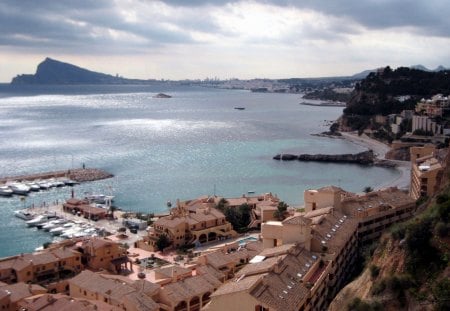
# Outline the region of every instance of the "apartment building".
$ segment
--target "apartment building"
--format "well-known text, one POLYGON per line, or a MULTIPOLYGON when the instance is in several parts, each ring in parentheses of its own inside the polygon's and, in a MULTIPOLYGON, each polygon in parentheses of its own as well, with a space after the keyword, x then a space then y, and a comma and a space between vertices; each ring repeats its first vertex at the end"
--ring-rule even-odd
POLYGON ((47 289, 41 286, 33 284, 25 284, 24 282, 20 282, 15 284, 10 284, 0 283, 0 310, 10 311, 14 311, 19 310, 19 302, 28 297, 32 296, 46 293, 47 289))
POLYGON ((81 253, 68 248, 61 248, 59 249, 54 249, 37 253, 29 253, 2 259, 0 261, 0 281, 5 282, 9 284, 21 282, 27 283, 46 284, 69 278, 82 270, 81 253))
POLYGON ((443 175, 444 173, 445 161, 448 151, 445 149, 436 149, 435 145, 428 144, 421 147, 414 147, 410 148, 411 166, 412 164, 411 171, 410 194, 412 198, 417 199, 423 196, 433 196, 438 190, 442 181, 443 175))

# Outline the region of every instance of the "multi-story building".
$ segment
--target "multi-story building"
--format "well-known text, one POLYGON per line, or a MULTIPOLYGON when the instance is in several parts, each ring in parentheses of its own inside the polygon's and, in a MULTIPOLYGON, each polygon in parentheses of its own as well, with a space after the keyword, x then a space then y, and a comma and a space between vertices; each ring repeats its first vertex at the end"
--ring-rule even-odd
POLYGON ((93 237, 83 241, 75 247, 82 253, 83 262, 86 267, 95 270, 101 270, 99 269, 107 270, 114 273, 119 273, 123 270, 132 270, 132 264, 127 255, 126 250, 118 243, 104 238, 93 237))
POLYGON ((166 235, 172 246, 176 248, 184 245, 195 244, 202 244, 208 242, 224 239, 236 236, 236 232, 233 230, 232 226, 225 218, 224 214, 218 210, 214 208, 215 204, 213 199, 203 199, 187 205, 178 204, 176 208, 171 209, 170 215, 160 218, 153 224, 153 228, 149 231, 149 235, 142 241, 138 242, 139 247, 153 251, 157 250, 156 243, 161 235, 166 235))
POLYGON ((437 135, 442 133, 442 126, 428 117, 429 116, 424 116, 414 115, 412 119, 412 130, 413 134, 416 130, 420 130, 431 133, 434 135, 437 135))
POLYGON ((68 278, 82 270, 81 255, 79 252, 66 248, 61 248, 30 254, 29 253, 2 259, 0 262, 0 280, 10 284, 20 282, 42 284, 46 284, 68 278))
POLYGON ((433 146, 427 145, 423 147, 412 147, 410 150, 412 167, 411 170, 410 195, 413 199, 417 199, 423 196, 431 196, 437 192, 442 181, 444 170, 444 163, 443 158, 433 146))
POLYGON ((394 223, 400 222, 411 217, 415 210, 415 200, 408 195, 407 193, 396 188, 389 188, 362 195, 351 194, 339 188, 331 186, 315 190, 306 190, 304 194, 306 211, 311 211, 332 206, 345 215, 358 220, 358 238, 361 243, 366 243, 378 238, 387 227, 394 223))

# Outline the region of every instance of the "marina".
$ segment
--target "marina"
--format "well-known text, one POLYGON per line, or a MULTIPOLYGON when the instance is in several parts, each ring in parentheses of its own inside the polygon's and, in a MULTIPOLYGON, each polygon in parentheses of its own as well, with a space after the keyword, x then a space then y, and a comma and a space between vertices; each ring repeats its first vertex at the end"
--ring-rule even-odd
MULTIPOLYGON (((42 190, 47 190, 53 187, 63 187, 68 186, 72 187, 82 182, 84 182, 105 179, 113 177, 113 175, 98 169, 89 169, 84 168, 80 169, 63 171, 50 172, 35 174, 0 178, 0 197, 7 197, 14 194, 22 196, 27 195, 31 192, 36 192, 42 190)), ((102 195, 90 195, 91 200, 97 203, 104 203, 107 201, 111 202, 114 197, 102 195)))

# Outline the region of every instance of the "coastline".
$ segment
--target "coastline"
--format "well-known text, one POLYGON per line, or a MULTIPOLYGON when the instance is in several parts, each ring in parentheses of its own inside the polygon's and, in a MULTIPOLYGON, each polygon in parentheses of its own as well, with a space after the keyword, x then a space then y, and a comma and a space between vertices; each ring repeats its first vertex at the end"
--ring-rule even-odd
POLYGON ((386 182, 380 185, 375 186, 376 191, 377 190, 390 187, 396 187, 402 190, 409 190, 410 184, 411 165, 409 161, 405 161, 389 160, 385 159, 386 153, 390 150, 389 146, 381 142, 371 138, 364 134, 360 136, 355 132, 339 132, 343 135, 341 137, 353 143, 364 147, 373 150, 374 154, 378 160, 388 161, 395 164, 395 169, 401 174, 393 180, 386 182))

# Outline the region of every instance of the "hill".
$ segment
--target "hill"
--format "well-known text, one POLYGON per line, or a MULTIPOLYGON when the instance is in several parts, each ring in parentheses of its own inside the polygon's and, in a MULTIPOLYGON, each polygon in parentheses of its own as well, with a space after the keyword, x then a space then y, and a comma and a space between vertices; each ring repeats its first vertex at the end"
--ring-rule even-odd
POLYGON ((386 115, 400 112, 405 109, 412 109, 417 101, 423 98, 428 98, 436 94, 441 94, 446 95, 450 94, 450 70, 432 72, 402 67, 392 70, 389 66, 376 72, 370 73, 367 77, 356 84, 345 109, 341 122, 342 128, 349 128, 353 130, 362 130, 368 127, 372 123, 371 118, 376 115, 386 115), (407 96, 408 99, 404 100, 399 99, 400 96, 407 96))
POLYGON ((17 76, 12 79, 11 84, 119 84, 144 83, 146 80, 141 80, 127 79, 102 73, 91 71, 74 65, 49 58, 47 58, 39 64, 35 74, 22 74, 17 76))

